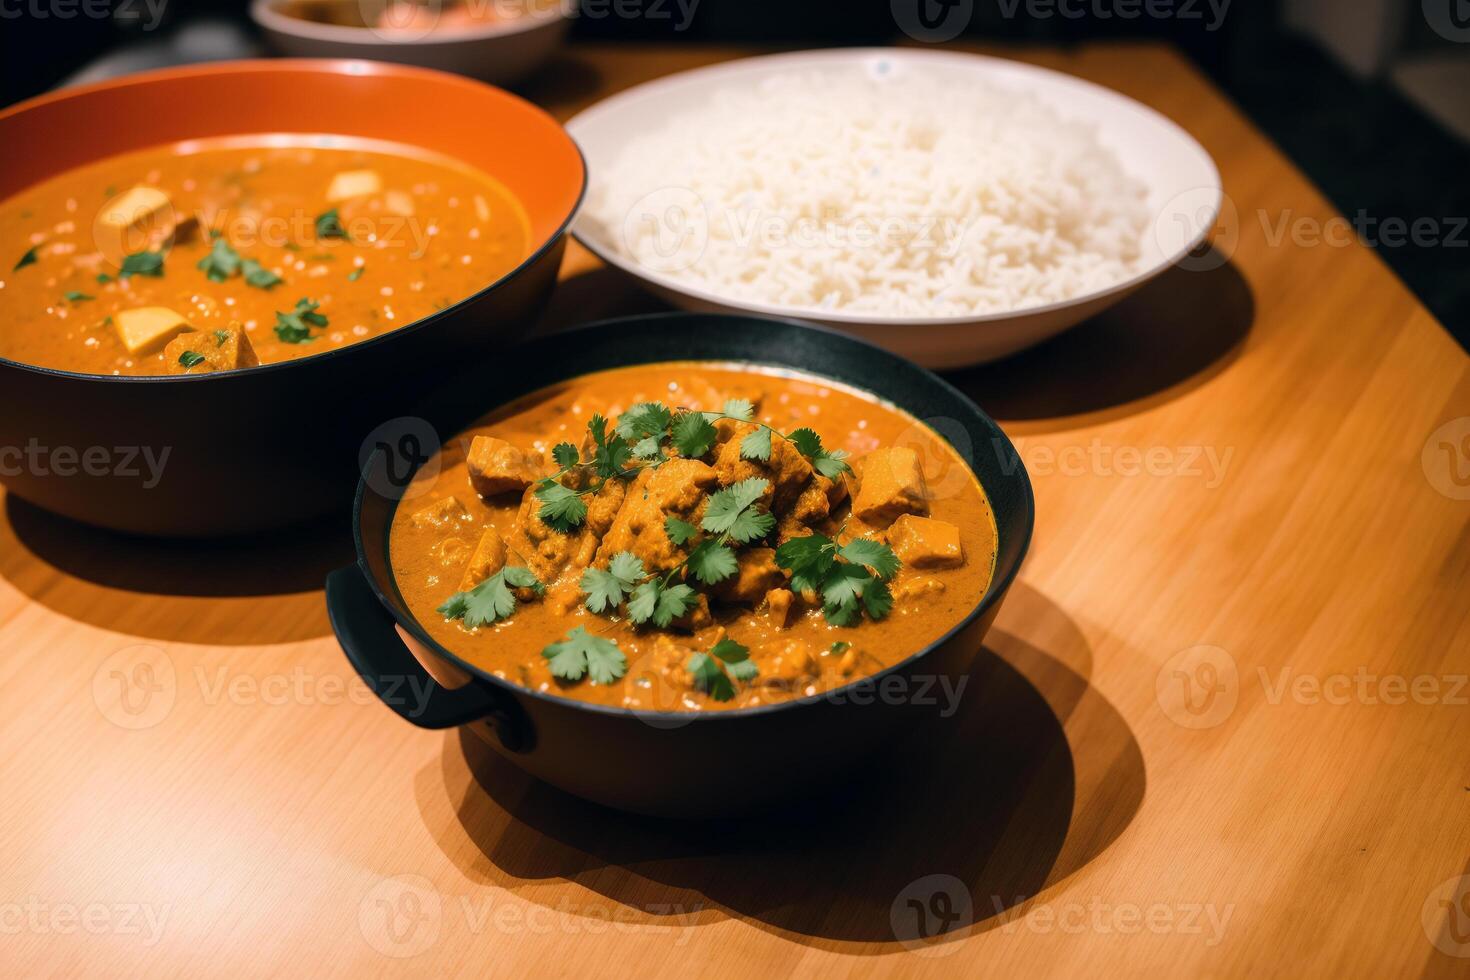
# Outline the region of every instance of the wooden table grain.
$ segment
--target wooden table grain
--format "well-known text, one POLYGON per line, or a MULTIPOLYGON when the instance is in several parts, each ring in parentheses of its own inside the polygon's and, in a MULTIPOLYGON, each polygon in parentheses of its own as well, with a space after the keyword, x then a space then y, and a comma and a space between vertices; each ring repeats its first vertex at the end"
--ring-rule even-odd
MULTIPOLYGON (((1339 217, 1307 179, 1189 64, 1164 46, 1134 45, 1009 53, 1101 82, 1158 108, 1198 137, 1219 163, 1231 202, 1214 251, 1172 272, 1111 313, 1041 349, 955 378, 1017 438, 1036 485, 1036 544, 948 728, 826 809, 798 817, 697 828, 618 816, 563 797, 502 764, 472 735, 416 731, 372 701, 330 637, 320 587, 324 572, 351 559, 343 529, 228 548, 126 542, 71 526, 10 499, 0 524, 0 962, 8 975, 596 975, 600 976, 1317 975, 1448 977, 1470 974, 1470 600, 1470 360, 1368 247, 1306 235, 1339 217)), ((637 81, 745 53, 717 48, 572 48, 529 94, 562 115, 637 81)), ((551 323, 658 308, 574 247, 551 323)))

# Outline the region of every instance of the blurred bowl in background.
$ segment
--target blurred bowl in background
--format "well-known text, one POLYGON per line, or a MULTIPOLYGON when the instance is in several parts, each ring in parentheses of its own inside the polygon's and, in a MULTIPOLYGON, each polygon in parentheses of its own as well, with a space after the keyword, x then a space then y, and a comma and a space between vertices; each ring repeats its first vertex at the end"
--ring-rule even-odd
POLYGON ((286 56, 380 60, 441 69, 501 85, 526 77, 555 51, 569 27, 568 5, 557 0, 426 0, 253 0, 250 14, 275 50, 286 56))

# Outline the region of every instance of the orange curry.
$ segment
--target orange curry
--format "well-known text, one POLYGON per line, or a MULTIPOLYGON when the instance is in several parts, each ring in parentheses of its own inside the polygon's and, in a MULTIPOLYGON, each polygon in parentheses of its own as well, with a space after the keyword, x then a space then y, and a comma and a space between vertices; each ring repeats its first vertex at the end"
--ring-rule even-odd
POLYGON ((681 362, 599 372, 540 391, 493 414, 442 450, 418 475, 394 516, 389 547, 397 586, 415 616, 439 643, 493 675, 533 689, 606 705, 665 711, 756 706, 829 690, 897 663, 953 628, 977 605, 992 579, 997 536, 992 510, 971 469, 948 442, 914 417, 857 391, 806 375, 725 364, 681 362))
POLYGON ((493 179, 460 163, 399 145, 330 137, 250 136, 187 142, 118 156, 59 175, 0 204, 0 356, 21 362, 88 374, 138 375, 195 374, 267 364, 328 351, 397 329, 465 298, 514 269, 529 252, 529 223, 519 203, 493 179))

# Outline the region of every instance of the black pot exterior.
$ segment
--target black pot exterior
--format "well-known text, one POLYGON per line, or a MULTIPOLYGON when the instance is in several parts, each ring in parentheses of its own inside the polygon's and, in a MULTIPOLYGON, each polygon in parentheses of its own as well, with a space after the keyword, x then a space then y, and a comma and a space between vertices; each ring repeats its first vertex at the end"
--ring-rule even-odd
POLYGON ((441 382, 448 369, 491 358, 528 332, 552 291, 566 241, 560 235, 510 277, 464 301, 403 329, 316 357, 239 372, 195 377, 119 378, 70 374, 0 360, 0 481, 19 498, 78 521, 127 533, 187 537, 239 535, 296 524, 343 509, 342 489, 357 474, 363 438, 380 423, 406 414, 441 382))
POLYGON ((760 708, 704 713, 648 712, 607 708, 525 690, 469 665, 430 639, 411 615, 394 582, 388 556, 388 531, 396 501, 361 480, 355 510, 359 566, 334 573, 328 580, 328 606, 337 635, 360 674, 397 713, 421 727, 476 726, 511 763, 567 792, 619 809, 667 817, 725 816, 765 809, 855 776, 901 739, 954 710, 971 666, 1028 549, 1035 513, 1029 480, 1012 445, 992 420, 949 384, 907 361, 850 337, 794 323, 747 317, 677 314, 607 322, 533 341, 474 378, 447 385, 424 413, 451 436, 498 405, 553 383, 609 367, 672 360, 736 361, 798 369, 864 388, 927 422, 954 444, 979 476, 996 514, 999 536, 996 576, 969 616, 941 639, 881 673, 816 697, 760 708), (440 689, 395 636, 395 621, 431 652, 475 678, 459 690, 440 689))

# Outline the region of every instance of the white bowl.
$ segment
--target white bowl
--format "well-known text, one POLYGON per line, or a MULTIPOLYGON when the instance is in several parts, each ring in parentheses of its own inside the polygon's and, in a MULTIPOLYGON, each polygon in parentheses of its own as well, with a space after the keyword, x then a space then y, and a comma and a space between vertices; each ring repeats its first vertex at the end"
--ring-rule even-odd
POLYGON ((690 71, 643 84, 598 103, 575 117, 566 126, 587 157, 594 193, 598 176, 630 140, 650 125, 695 106, 723 88, 756 85, 769 76, 803 70, 857 67, 870 72, 892 73, 913 70, 1029 93, 1063 117, 1091 123, 1101 144, 1115 155, 1127 173, 1146 186, 1149 213, 1156 216, 1143 235, 1140 271, 1122 282, 1066 301, 980 316, 968 315, 916 319, 872 316, 734 300, 685 283, 616 249, 607 232, 584 211, 573 224, 573 236, 605 262, 636 278, 649 290, 680 308, 696 311, 739 312, 805 319, 865 338, 931 368, 951 368, 992 361, 1041 342, 1104 310, 1187 256, 1215 226, 1222 202, 1221 178, 1209 154, 1175 123, 1146 106, 1111 90, 1062 73, 1002 59, 958 53, 902 49, 839 49, 752 58, 690 71))
POLYGON ((567 4, 559 3, 544 12, 528 13, 513 19, 462 29, 434 29, 415 35, 384 36, 371 28, 324 24, 288 15, 277 9, 279 0, 253 0, 250 15, 279 53, 292 57, 357 59, 395 62, 449 71, 497 84, 506 84, 524 78, 549 57, 562 40, 568 28, 567 4))

